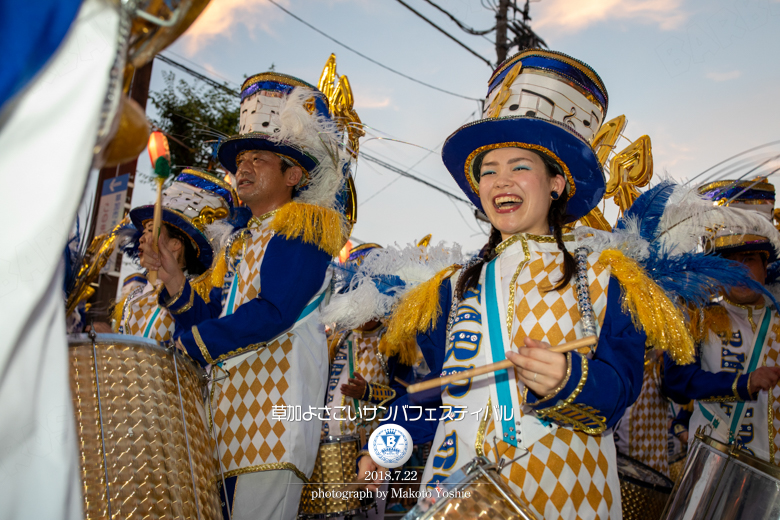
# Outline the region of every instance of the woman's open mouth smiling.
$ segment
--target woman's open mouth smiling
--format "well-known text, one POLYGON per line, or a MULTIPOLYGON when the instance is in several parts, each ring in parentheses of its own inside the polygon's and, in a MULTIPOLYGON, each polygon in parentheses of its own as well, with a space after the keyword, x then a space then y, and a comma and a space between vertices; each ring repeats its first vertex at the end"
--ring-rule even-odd
POLYGON ((512 212, 520 208, 523 202, 522 198, 516 195, 510 194, 497 195, 493 200, 493 205, 496 211, 500 213, 507 213, 512 212))

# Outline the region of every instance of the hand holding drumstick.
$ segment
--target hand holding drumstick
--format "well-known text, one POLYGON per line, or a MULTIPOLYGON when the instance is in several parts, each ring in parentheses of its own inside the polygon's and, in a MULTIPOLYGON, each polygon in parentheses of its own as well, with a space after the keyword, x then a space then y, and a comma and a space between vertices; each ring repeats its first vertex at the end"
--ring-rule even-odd
POLYGON ((546 396, 562 382, 566 373, 566 359, 563 353, 580 348, 596 344, 599 339, 595 336, 590 336, 552 347, 547 343, 525 337, 525 347, 520 348, 518 352, 506 352, 507 359, 503 361, 452 374, 447 376, 411 385, 407 389, 408 393, 413 393, 439 387, 453 382, 467 379, 476 376, 518 366, 517 374, 522 382, 537 395, 546 396))

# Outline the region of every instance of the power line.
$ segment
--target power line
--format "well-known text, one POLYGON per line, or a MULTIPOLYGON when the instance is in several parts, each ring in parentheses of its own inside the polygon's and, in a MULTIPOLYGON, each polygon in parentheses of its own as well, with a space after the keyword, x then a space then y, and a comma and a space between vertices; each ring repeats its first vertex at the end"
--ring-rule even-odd
POLYGON ((437 4, 430 0, 423 0, 447 16, 460 28, 467 33, 473 35, 482 37, 488 41, 493 42, 489 39, 485 37, 485 35, 495 30, 496 26, 495 25, 491 28, 486 30, 476 30, 466 25, 461 22, 450 13, 441 7, 437 4))
POLYGON ((486 63, 489 67, 493 68, 493 64, 488 60, 466 45, 429 19, 402 0, 396 0, 401 4, 439 31, 462 47, 472 54, 486 63))
POLYGON ((471 205, 472 203, 468 200, 451 193, 448 191, 427 181, 409 173, 409 172, 396 167, 377 158, 367 154, 364 152, 360 152, 359 156, 366 160, 377 164, 402 176, 412 179, 425 185, 455 200, 471 205))
POLYGON ((337 40, 304 20, 273 0, 267 0, 271 3, 295 19, 333 42, 350 51, 384 69, 409 80, 437 91, 460 98, 480 102, 480 99, 462 95, 440 88, 422 81, 398 71, 375 60, 356 50, 337 40))
POLYGON ((239 96, 240 93, 236 90, 230 88, 225 85, 220 83, 215 80, 204 75, 192 69, 161 54, 158 54, 154 57, 171 66, 179 69, 202 81, 203 81, 214 87, 222 90, 229 94, 236 96, 239 96))

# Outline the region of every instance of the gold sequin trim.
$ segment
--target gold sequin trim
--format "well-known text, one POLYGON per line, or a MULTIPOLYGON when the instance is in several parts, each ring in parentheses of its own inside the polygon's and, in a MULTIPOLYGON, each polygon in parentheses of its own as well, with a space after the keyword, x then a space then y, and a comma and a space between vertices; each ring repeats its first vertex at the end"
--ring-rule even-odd
POLYGON ((276 209, 259 216, 253 216, 249 221, 247 225, 248 228, 256 227, 260 227, 264 221, 272 217, 278 212, 280 208, 276 209))
POLYGON ((218 363, 223 361, 229 358, 233 357, 252 351, 258 350, 267 346, 267 343, 261 342, 262 343, 250 344, 245 347, 234 350, 221 355, 213 362, 218 363))
POLYGON ((541 403, 545 402, 551 399, 555 396, 565 387, 569 380, 571 375, 572 365, 572 359, 571 352, 567 352, 565 355, 567 362, 567 370, 564 378, 560 384, 555 388, 546 396, 538 401, 537 400, 537 405, 541 403))
POLYGON ((716 181, 709 184, 705 185, 697 190, 702 193, 718 188, 729 186, 748 188, 761 191, 775 192, 775 188, 772 184, 765 181, 759 182, 751 181, 744 181, 736 182, 732 180, 723 180, 719 181, 716 181))
POLYGON ((731 305, 742 309, 748 312, 748 320, 752 328, 752 330, 755 334, 756 328, 756 324, 753 318, 753 309, 760 310, 766 306, 762 305, 750 306, 736 303, 731 301, 724 296, 724 301, 731 305))
POLYGON ((572 406, 571 410, 575 411, 583 415, 588 419, 598 424, 596 427, 589 426, 574 418, 563 414, 557 411, 553 411, 546 415, 547 417, 556 421, 569 424, 575 429, 590 435, 597 435, 603 433, 606 429, 606 420, 603 416, 598 416, 578 406, 572 406))
POLYGON ((164 303, 164 307, 168 307, 173 304, 182 296, 184 289, 187 284, 187 281, 185 277, 185 280, 180 289, 177 293, 172 296, 169 297, 164 303))
POLYGON ((225 472, 223 477, 227 478, 244 474, 266 471, 281 470, 288 470, 293 472, 305 483, 309 482, 308 478, 293 464, 288 462, 279 462, 275 463, 269 463, 241 468, 225 472))
MULTIPOLYGON (((518 234, 514 235, 497 245, 495 249, 496 254, 499 255, 510 246, 522 238, 541 243, 556 243, 554 236, 544 235, 538 235, 523 233, 518 234)), ((573 235, 565 235, 562 237, 564 242, 570 242, 574 241, 573 235)))
POLYGON ((484 439, 488 422, 490 418, 491 404, 491 398, 489 398, 486 407, 486 411, 479 425, 476 437, 475 448, 476 454, 479 456, 485 456, 484 451, 484 439))
POLYGON ((734 381, 732 385, 732 391, 736 400, 742 400, 742 399, 739 394, 738 391, 737 385, 739 380, 740 375, 738 372, 735 377, 734 381))
POLYGON ((527 149, 543 153, 556 162, 561 168, 567 181, 568 187, 568 200, 572 199, 576 192, 576 186, 572 175, 567 165, 557 155, 547 148, 539 145, 517 142, 503 142, 482 146, 473 151, 467 158, 464 166, 465 170, 465 174, 470 186, 475 194, 479 196, 479 187, 474 175, 472 168, 473 162, 476 157, 483 152, 501 148, 513 147, 527 149))
POLYGON ((189 301, 185 305, 180 308, 176 310, 169 310, 172 314, 177 315, 185 312, 189 310, 193 307, 195 291, 191 287, 190 292, 189 301))
POLYGON ((582 356, 581 361, 581 369, 582 375, 576 387, 570 395, 570 396, 558 404, 554 406, 540 410, 537 410, 537 413, 543 415, 548 415, 552 412, 556 412, 564 408, 571 406, 573 402, 583 389, 588 376, 588 359, 586 356, 582 356))
POLYGON ((273 81, 288 85, 299 87, 303 87, 314 90, 318 94, 322 95, 316 88, 316 87, 292 76, 286 74, 273 72, 264 72, 252 76, 246 79, 242 85, 241 90, 242 92, 252 85, 264 81, 273 81))
POLYGON ((512 328, 514 320, 515 310, 515 304, 516 282, 522 270, 528 262, 530 258, 530 254, 526 237, 519 235, 514 235, 520 237, 524 254, 524 260, 519 263, 513 276, 510 283, 509 296, 506 322, 508 337, 511 343, 512 337, 512 328))
POLYGON ((207 363, 212 365, 216 364, 216 361, 212 359, 210 354, 198 331, 197 325, 194 325, 191 330, 192 330, 193 336, 200 351, 204 358, 207 363))
MULTIPOLYGON (((493 73, 488 82, 488 86, 493 82, 496 77, 509 67, 514 65, 517 61, 530 56, 537 56, 554 59, 565 63, 577 69, 593 81, 602 91, 606 99, 606 89, 603 82, 596 72, 584 63, 572 57, 562 53, 553 51, 547 51, 536 49, 531 50, 522 51, 504 61, 502 65, 493 73)), ((722 181, 731 183, 733 181, 722 181)))
POLYGON ((742 400, 736 398, 732 395, 733 396, 728 396, 712 397, 700 399, 699 400, 703 402, 713 402, 717 403, 728 402, 733 402, 738 400, 742 400))

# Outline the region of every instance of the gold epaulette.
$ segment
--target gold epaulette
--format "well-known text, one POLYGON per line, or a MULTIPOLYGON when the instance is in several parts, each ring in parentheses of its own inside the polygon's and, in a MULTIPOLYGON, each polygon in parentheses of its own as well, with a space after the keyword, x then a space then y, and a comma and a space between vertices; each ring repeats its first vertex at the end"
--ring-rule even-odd
MULTIPOLYGON (((214 282, 214 278, 212 275, 212 269, 209 269, 194 279, 190 281, 191 288, 202 298, 205 303, 210 303, 210 297, 209 297, 211 289, 215 287, 214 282)), ((224 276, 223 276, 220 283, 216 286, 221 288, 224 283, 224 276)))
POLYGON ((333 256, 337 256, 348 239, 348 228, 345 218, 338 212, 332 209, 326 208, 320 206, 293 201, 286 204, 278 210, 270 225, 271 230, 285 237, 291 239, 300 237, 304 243, 314 244, 320 249, 333 256))
POLYGON ((731 320, 726 309, 720 305, 711 305, 702 309, 695 309, 690 311, 690 330, 696 342, 700 344, 706 341, 709 331, 713 332, 717 335, 723 337, 730 338, 732 334, 731 320))
POLYGON ((693 338, 680 308, 672 302, 666 294, 645 272, 637 262, 615 249, 606 249, 599 255, 599 262, 611 269, 611 273, 620 283, 623 289, 622 307, 630 315, 635 326, 647 334, 647 348, 658 348, 667 352, 677 364, 687 364, 693 362, 695 349, 693 338))
POLYGON ((460 264, 454 264, 438 273, 431 279, 410 290, 400 301, 394 310, 387 324, 387 331, 381 339, 379 346, 379 352, 387 357, 398 355, 400 363, 413 366, 417 358, 416 351, 416 334, 429 331, 442 312, 439 300, 439 289, 441 284, 461 268, 460 264))
POLYGON ((350 332, 347 328, 346 330, 334 331, 331 335, 327 340, 328 342, 329 364, 332 364, 337 352, 342 339, 346 334, 350 332))

